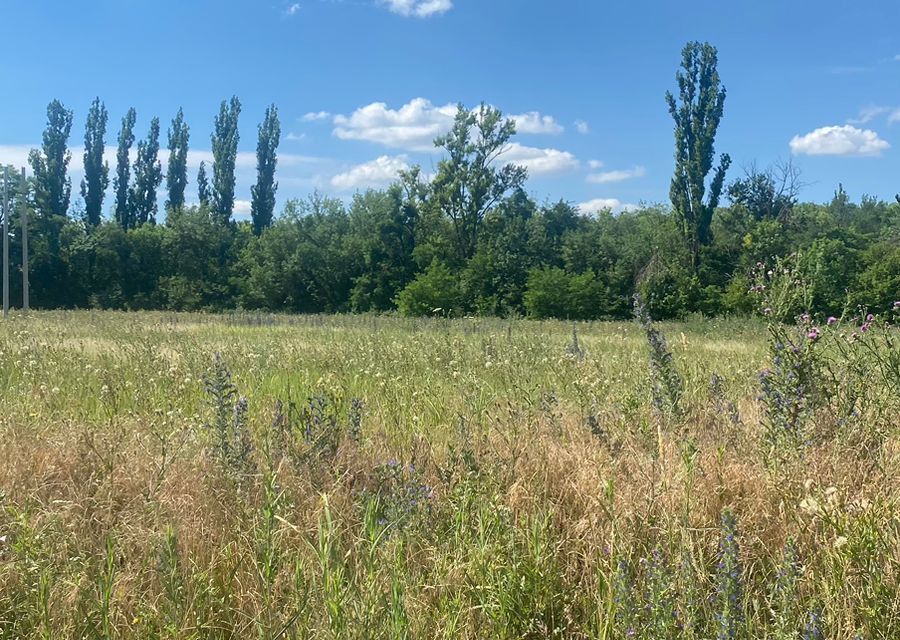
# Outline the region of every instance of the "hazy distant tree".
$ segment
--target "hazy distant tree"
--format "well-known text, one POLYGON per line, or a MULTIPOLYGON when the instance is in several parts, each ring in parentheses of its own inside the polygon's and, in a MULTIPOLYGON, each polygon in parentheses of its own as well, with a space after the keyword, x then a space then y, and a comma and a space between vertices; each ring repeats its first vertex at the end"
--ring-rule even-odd
POLYGON ((281 129, 276 106, 272 105, 266 111, 263 122, 259 126, 259 133, 257 149, 257 183, 252 188, 251 216, 255 235, 260 235, 264 229, 270 226, 273 220, 275 205, 275 198, 278 186, 274 179, 277 162, 277 150, 280 140, 281 129))
POLYGON ((185 191, 187 183, 187 158, 190 133, 188 125, 184 121, 183 109, 179 110, 168 131, 168 148, 170 152, 167 171, 167 182, 168 198, 166 204, 167 209, 178 210, 185 205, 185 191))
POLYGON ((675 171, 670 190, 670 197, 681 232, 689 247, 694 266, 697 266, 700 247, 710 243, 710 227, 713 214, 718 204, 730 158, 727 154, 723 154, 710 182, 708 197, 703 201, 707 190, 706 179, 713 167, 715 135, 723 114, 726 91, 721 87, 717 66, 717 49, 708 43, 690 42, 684 47, 681 67, 676 76, 679 89, 678 99, 669 92, 665 93, 669 111, 675 122, 675 171))
POLYGON ((213 159, 212 204, 214 216, 221 222, 226 223, 230 222, 234 206, 235 196, 235 170, 239 138, 238 122, 241 109, 240 100, 235 96, 228 102, 222 101, 219 113, 215 118, 214 131, 211 136, 213 159))
POLYGON ((134 134, 134 128, 136 121, 136 112, 134 108, 130 108, 122 121, 122 126, 118 138, 116 175, 114 181, 116 196, 115 218, 125 230, 134 226, 133 217, 130 210, 129 195, 130 171, 130 151, 135 139, 134 134))
POLYGON ((47 218, 54 217, 65 217, 69 208, 71 193, 71 181, 67 174, 68 165, 71 159, 71 153, 67 146, 73 121, 73 112, 66 109, 60 101, 54 99, 47 107, 47 125, 44 131, 41 149, 32 149, 29 155, 29 162, 33 173, 34 195, 34 204, 38 214, 47 218))
POLYGON ((147 138, 138 143, 138 150, 134 168, 134 179, 131 191, 130 207, 134 217, 135 227, 148 223, 154 224, 156 220, 157 204, 157 191, 162 181, 162 171, 161 164, 158 158, 160 126, 159 118, 155 117, 151 121, 150 128, 147 138))
POLYGON ((85 221, 90 226, 100 225, 102 214, 102 205, 109 182, 109 166, 104 160, 105 137, 108 120, 108 113, 104 104, 97 97, 93 102, 89 111, 85 130, 84 167, 84 178, 81 183, 81 193, 85 203, 85 221))
POLYGON ((211 200, 210 186, 207 174, 205 162, 201 161, 198 171, 197 183, 198 185, 198 197, 201 207, 209 207, 211 200))
POLYGON ((435 146, 443 147, 448 157, 440 161, 433 184, 434 200, 452 223, 456 239, 459 259, 467 260, 475 253, 480 228, 485 214, 509 193, 522 186, 527 178, 527 170, 523 167, 500 162, 500 156, 508 147, 508 143, 516 131, 514 122, 503 118, 501 111, 484 104, 472 111, 460 104, 451 131, 435 140, 435 146))

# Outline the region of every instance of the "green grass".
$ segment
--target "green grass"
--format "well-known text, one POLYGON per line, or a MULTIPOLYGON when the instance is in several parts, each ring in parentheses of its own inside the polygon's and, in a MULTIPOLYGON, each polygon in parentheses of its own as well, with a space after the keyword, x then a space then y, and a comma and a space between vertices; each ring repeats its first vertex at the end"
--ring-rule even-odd
MULTIPOLYGON (((867 399, 853 424, 836 429, 827 397, 810 420, 810 444, 776 464, 765 448, 758 372, 770 364, 765 324, 749 320, 695 320, 661 325, 685 385, 679 415, 659 415, 652 407, 647 341, 635 323, 582 323, 576 327, 583 358, 571 354, 572 324, 557 322, 233 315, 223 316, 152 313, 50 312, 8 318, 0 330, 0 638, 711 638, 726 632, 737 638, 813 638, 809 615, 822 613, 822 638, 891 638, 900 636, 900 544, 898 402, 888 377, 871 375, 855 390, 867 399), (720 518, 726 508, 736 515, 740 593, 730 602, 719 588, 720 518), (206 387, 218 352, 231 378, 216 407, 206 387), (787 541, 795 545, 799 564, 795 581, 776 589, 787 541), (737 626, 723 631, 719 613, 733 604, 737 626), (710 394, 712 374, 722 377, 721 390, 710 394), (741 418, 737 424, 723 407, 733 404, 741 418)), ((890 359, 892 342, 877 343, 890 359)))

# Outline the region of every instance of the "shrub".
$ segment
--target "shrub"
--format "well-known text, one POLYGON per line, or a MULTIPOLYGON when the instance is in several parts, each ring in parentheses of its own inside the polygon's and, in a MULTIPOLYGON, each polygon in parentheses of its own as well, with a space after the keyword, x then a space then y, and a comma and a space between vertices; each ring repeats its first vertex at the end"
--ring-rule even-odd
POLYGON ((579 274, 570 274, 558 267, 542 267, 530 272, 524 300, 528 316, 536 319, 555 318, 577 320, 591 320, 603 316, 609 304, 609 294, 606 288, 593 272, 589 271, 579 274))
POLYGON ((419 275, 401 291, 397 298, 398 311, 405 316, 422 316, 436 314, 450 315, 461 311, 463 297, 457 277, 441 262, 435 260, 427 270, 419 275))

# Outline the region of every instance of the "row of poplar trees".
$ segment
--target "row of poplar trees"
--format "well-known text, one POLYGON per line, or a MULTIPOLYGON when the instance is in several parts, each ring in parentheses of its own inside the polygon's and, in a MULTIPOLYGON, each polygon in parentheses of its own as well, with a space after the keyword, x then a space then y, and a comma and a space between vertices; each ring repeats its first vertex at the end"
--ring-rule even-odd
MULTIPOLYGON (((165 178, 167 195, 165 206, 168 211, 177 211, 185 207, 185 192, 188 181, 188 154, 190 131, 181 108, 172 120, 168 130, 168 161, 165 177, 160 159, 160 119, 152 118, 147 136, 137 142, 136 154, 132 163, 132 152, 135 142, 136 110, 131 107, 123 118, 118 135, 115 170, 112 177, 115 219, 125 230, 155 223, 158 211, 158 192, 165 178)), ((67 171, 71 158, 68 142, 73 122, 73 112, 54 99, 47 107, 47 122, 41 147, 30 152, 29 161, 33 175, 32 199, 35 209, 46 219, 56 219, 61 227, 69 210, 72 186, 67 171)), ((200 163, 197 178, 199 203, 209 210, 211 217, 225 224, 231 223, 235 200, 235 174, 240 136, 238 126, 242 103, 237 97, 222 101, 211 138, 213 160, 211 181, 204 161, 200 163)), ((105 105, 98 97, 92 103, 87 116, 84 141, 84 177, 79 188, 84 201, 83 220, 88 227, 99 225, 102 219, 104 201, 110 182, 110 168, 104 156, 109 115, 105 105)), ((258 235, 273 222, 277 187, 275 176, 281 132, 277 108, 273 105, 266 109, 264 118, 258 129, 257 162, 257 182, 252 188, 251 213, 254 231, 258 235)))

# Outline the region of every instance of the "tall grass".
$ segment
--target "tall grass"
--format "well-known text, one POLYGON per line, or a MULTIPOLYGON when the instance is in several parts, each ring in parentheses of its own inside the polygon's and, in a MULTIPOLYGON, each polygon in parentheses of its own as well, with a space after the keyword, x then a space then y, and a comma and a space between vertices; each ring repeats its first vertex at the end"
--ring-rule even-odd
POLYGON ((805 324, 767 326, 750 320, 695 320, 685 323, 542 323, 526 321, 58 312, 11 316, 0 332, 0 638, 358 638, 835 639, 900 637, 900 459, 897 331, 885 318, 819 322, 815 338, 805 324), (775 341, 788 336, 805 375, 797 380, 775 341))

